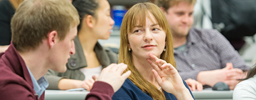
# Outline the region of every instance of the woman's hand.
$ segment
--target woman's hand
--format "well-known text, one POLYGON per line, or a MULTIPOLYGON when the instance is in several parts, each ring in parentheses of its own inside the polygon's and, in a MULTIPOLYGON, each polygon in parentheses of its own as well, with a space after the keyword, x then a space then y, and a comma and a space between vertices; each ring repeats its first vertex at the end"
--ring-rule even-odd
POLYGON ((199 82, 193 79, 188 79, 186 80, 185 80, 191 91, 196 91, 194 90, 201 91, 202 91, 203 87, 203 85, 199 82))
POLYGON ((84 81, 83 80, 82 87, 83 88, 84 88, 88 91, 90 91, 91 90, 93 85, 95 81, 95 79, 89 79, 84 81))
POLYGON ((150 64, 152 65, 153 69, 153 73, 158 83, 166 92, 171 93, 175 95, 177 99, 187 100, 191 100, 193 99, 189 91, 185 86, 177 70, 169 63, 168 63, 165 61, 156 57, 155 55, 151 54, 149 54, 150 59, 147 59, 150 64))

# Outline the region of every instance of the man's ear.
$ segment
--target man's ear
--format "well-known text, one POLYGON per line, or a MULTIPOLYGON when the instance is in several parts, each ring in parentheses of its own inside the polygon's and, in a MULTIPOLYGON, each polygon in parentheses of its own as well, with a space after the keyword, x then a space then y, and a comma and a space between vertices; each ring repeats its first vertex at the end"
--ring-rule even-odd
POLYGON ((84 19, 85 24, 89 25, 87 26, 91 28, 94 26, 95 22, 95 20, 93 16, 89 15, 87 15, 84 19))
POLYGON ((47 39, 49 47, 53 47, 56 43, 58 39, 58 35, 57 31, 54 30, 54 31, 49 32, 48 35, 47 39))

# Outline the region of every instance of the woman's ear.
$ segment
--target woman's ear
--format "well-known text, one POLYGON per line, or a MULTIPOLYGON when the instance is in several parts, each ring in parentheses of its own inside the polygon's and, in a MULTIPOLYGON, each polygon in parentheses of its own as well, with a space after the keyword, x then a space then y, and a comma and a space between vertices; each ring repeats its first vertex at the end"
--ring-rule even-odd
POLYGON ((92 28, 94 26, 95 22, 95 20, 93 16, 89 15, 88 15, 84 18, 85 24, 87 24, 88 27, 92 28))

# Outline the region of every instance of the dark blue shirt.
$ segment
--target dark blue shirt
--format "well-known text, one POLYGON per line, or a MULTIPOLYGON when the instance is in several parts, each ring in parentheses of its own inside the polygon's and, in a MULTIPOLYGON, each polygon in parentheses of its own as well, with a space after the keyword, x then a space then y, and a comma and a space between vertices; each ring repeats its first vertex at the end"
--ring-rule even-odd
MULTIPOLYGON (((153 100, 153 98, 149 95, 145 93, 134 84, 128 79, 126 79, 124 83, 120 89, 113 95, 112 99, 115 100, 153 100)), ((167 100, 177 100, 177 99, 173 94, 169 93, 168 94, 165 90, 164 92, 166 99, 167 100)), ((194 98, 190 90, 185 81, 183 81, 184 85, 189 89, 190 93, 192 96, 194 98)))

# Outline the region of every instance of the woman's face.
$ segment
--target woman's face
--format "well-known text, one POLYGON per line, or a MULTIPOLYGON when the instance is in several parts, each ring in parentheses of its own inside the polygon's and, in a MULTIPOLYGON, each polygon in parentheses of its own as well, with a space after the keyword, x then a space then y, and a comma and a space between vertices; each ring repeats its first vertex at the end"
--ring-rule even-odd
POLYGON ((150 58, 147 56, 151 53, 155 55, 160 58, 161 52, 162 54, 164 47, 165 49, 165 42, 166 34, 155 19, 153 15, 150 12, 146 18, 146 22, 145 26, 139 26, 139 24, 135 26, 131 33, 128 33, 129 46, 132 50, 132 53, 133 57, 141 58, 150 58))
POLYGON ((110 6, 107 0, 99 0, 99 7, 96 11, 96 17, 98 17, 94 19, 96 19, 95 27, 93 28, 93 32, 94 31, 97 38, 100 39, 108 39, 111 33, 112 28, 114 24, 114 22, 112 18, 111 19, 110 10, 110 6))

